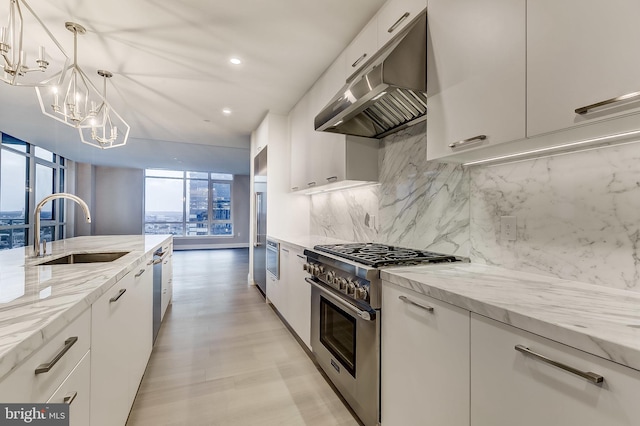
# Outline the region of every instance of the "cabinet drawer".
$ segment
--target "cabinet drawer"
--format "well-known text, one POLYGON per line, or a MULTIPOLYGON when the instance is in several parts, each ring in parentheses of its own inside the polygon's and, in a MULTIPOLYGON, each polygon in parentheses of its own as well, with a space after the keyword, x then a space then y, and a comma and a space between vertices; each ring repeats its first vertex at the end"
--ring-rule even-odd
POLYGON ((0 382, 0 401, 8 403, 35 402, 45 402, 61 384, 90 348, 91 332, 91 310, 89 308, 64 329, 45 344, 0 382), (37 369, 44 368, 46 364, 50 366, 49 370, 36 374, 37 369))
POLYGON ((640 406, 637 402, 640 385, 640 371, 585 353, 576 349, 472 313, 471 328, 471 426, 537 426, 541 425, 620 426, 640 425, 640 406), (602 376, 604 381, 597 385, 580 376, 578 372, 592 372, 602 376), (551 365, 550 360, 578 370, 572 372, 560 366, 551 365), (522 349, 527 348, 534 353, 523 353, 515 348, 517 344, 522 349), (548 360, 541 359, 536 355, 545 356, 548 360))
POLYGON ((46 403, 66 403, 70 404, 69 410, 70 422, 70 426, 86 426, 90 424, 90 362, 90 351, 88 351, 66 379, 49 399, 46 403))
POLYGON ((389 0, 380 10, 378 14, 377 24, 378 30, 378 49, 382 47, 392 38, 397 34, 421 12, 426 8, 427 4, 426 0, 389 0))

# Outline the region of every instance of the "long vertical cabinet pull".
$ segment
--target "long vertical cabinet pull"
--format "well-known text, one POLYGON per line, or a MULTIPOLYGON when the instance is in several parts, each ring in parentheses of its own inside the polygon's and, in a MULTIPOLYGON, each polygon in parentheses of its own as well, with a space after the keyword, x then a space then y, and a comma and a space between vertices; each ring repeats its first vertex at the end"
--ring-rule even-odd
POLYGON ((543 355, 537 353, 522 345, 519 344, 514 347, 514 349, 526 355, 530 356, 539 360, 545 363, 549 364, 576 375, 587 380, 592 383, 597 384, 604 382, 604 377, 598 374, 591 372, 585 372, 557 361, 550 359, 543 355))

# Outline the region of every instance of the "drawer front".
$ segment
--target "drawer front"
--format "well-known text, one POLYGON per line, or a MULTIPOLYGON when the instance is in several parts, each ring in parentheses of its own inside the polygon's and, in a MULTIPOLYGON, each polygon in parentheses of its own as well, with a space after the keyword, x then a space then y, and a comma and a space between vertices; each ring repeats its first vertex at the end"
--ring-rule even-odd
POLYGON ((90 352, 89 350, 66 379, 49 399, 46 403, 69 403, 70 426, 86 426, 90 424, 90 352))
POLYGON ((637 400, 640 387, 640 371, 632 369, 490 319, 472 313, 471 330, 471 426, 529 426, 550 425, 611 426, 630 426, 640 424, 640 405, 637 400), (536 356, 536 354, 583 372, 592 372, 602 376, 605 380, 599 384, 595 384, 577 374, 552 364, 536 356), (516 349, 516 345, 527 348, 535 354, 523 353, 516 349))
POLYGON ((87 310, 20 365, 0 383, 0 401, 8 403, 37 402, 45 402, 61 384, 90 348, 91 310, 87 310), (36 369, 43 369, 47 364, 52 364, 48 370, 36 374, 36 369))

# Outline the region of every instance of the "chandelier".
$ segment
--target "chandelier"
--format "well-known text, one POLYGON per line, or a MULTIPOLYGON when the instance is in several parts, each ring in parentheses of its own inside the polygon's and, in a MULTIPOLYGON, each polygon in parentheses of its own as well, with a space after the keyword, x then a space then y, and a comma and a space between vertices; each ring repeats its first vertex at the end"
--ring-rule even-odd
POLYGON ((50 88, 35 87, 42 113, 74 128, 102 126, 104 122, 95 121, 100 118, 96 115, 96 105, 101 104, 105 100, 78 65, 77 60, 77 34, 85 34, 86 30, 82 25, 71 22, 66 22, 65 27, 74 34, 74 50, 73 63, 66 68, 61 83, 50 88), (92 122, 91 118, 96 118, 92 122))
POLYGON ((103 84, 102 103, 97 107, 94 103, 91 108, 91 113, 79 127, 79 131, 82 142, 89 145, 103 149, 113 148, 125 145, 129 136, 130 127, 114 109, 110 105, 106 100, 107 80, 114 76, 111 72, 104 70, 98 70, 97 72, 103 79, 103 84))
POLYGON ((7 26, 0 26, 0 65, 2 69, 1 80, 8 84, 16 86, 40 86, 56 84, 62 81, 69 62, 69 58, 62 47, 27 3, 23 0, 8 0, 8 19, 7 26), (25 38, 25 25, 29 32, 25 38))

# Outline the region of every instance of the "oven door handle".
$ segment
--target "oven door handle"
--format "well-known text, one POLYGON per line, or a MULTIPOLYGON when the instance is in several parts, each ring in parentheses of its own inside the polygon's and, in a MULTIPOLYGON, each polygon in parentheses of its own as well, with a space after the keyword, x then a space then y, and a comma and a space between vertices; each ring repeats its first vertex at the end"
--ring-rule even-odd
POLYGON ((324 295, 330 298, 334 302, 349 310, 355 314, 362 319, 369 321, 374 321, 376 318, 376 312, 374 309, 368 310, 362 310, 348 302, 339 297, 335 295, 329 290, 322 285, 314 281, 309 278, 304 278, 308 283, 323 291, 324 295))

